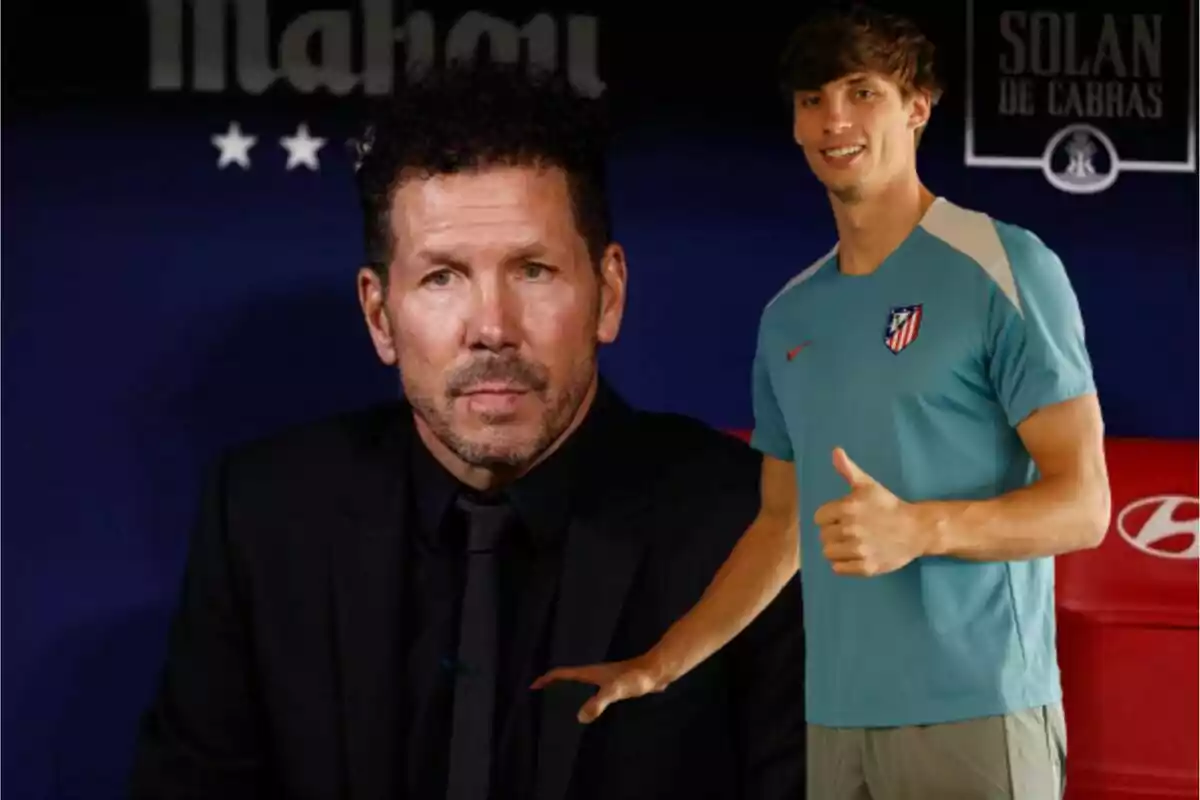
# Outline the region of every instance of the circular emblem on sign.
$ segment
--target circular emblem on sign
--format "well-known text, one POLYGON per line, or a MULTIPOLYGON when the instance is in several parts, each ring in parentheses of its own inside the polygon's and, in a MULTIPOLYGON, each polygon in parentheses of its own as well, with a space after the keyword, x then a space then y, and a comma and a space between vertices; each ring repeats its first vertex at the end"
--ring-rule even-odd
POLYGON ((1171 495, 1163 495, 1140 499, 1128 505, 1119 513, 1116 522, 1117 530, 1126 541, 1140 551, 1154 556, 1171 559, 1200 559, 1200 519, 1196 514, 1200 509, 1200 498, 1171 495))
POLYGON ((1044 152, 1042 168, 1047 181, 1056 188, 1062 191, 1075 194, 1089 194, 1104 191, 1116 181, 1119 173, 1119 162, 1117 152, 1110 138, 1096 127, 1082 122, 1064 127, 1050 139, 1044 152))

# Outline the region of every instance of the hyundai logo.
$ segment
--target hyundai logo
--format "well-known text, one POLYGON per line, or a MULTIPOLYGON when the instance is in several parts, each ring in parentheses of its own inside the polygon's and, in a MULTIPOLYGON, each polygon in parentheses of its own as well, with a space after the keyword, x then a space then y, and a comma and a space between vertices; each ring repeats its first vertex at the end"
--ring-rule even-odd
POLYGON ((1200 498, 1175 495, 1158 495, 1137 500, 1126 506, 1117 517, 1116 526, 1119 533, 1126 541, 1141 552, 1154 556, 1171 559, 1200 559, 1200 519, 1196 516, 1200 507, 1200 498), (1136 514, 1140 509, 1144 513, 1136 514))

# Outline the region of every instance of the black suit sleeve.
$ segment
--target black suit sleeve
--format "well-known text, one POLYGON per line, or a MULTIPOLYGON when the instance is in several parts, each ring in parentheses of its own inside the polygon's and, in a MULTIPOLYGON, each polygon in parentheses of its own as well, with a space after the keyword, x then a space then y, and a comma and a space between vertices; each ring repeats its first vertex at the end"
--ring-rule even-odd
MULTIPOLYGON (((800 575, 795 575, 755 620, 723 649, 729 676, 739 773, 738 800, 800 800, 806 796, 805 643, 800 575)), ((705 472, 712 484, 711 496, 721 498, 715 517, 720 520, 721 541, 727 542, 722 561, 758 515, 761 504, 761 455, 743 443, 723 438, 721 456, 707 460, 705 472)))
POLYGON ((741 797, 746 800, 799 800, 806 796, 805 652, 800 579, 798 575, 793 577, 772 603, 729 645, 736 719, 743 774, 741 797))
POLYGON ((153 701, 141 720, 131 779, 131 796, 137 800, 186 798, 232 800, 270 795, 263 781, 264 750, 260 715, 252 677, 250 637, 244 584, 238 580, 239 568, 228 538, 225 468, 216 469, 206 482, 186 564, 181 593, 171 624, 165 665, 153 701))

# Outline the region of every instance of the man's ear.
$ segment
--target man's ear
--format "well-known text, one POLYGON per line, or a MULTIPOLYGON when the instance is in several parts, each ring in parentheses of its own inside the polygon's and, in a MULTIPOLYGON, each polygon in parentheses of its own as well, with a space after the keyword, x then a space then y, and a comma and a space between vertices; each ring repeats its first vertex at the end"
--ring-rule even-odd
POLYGON ((597 327, 597 340, 603 344, 609 344, 617 339, 626 303, 627 281, 627 268, 623 249, 619 244, 613 243, 608 245, 602 256, 598 275, 600 283, 600 309, 597 327))
POLYGON ((915 92, 910 99, 909 127, 914 131, 922 129, 928 124, 932 110, 932 100, 928 93, 922 92, 915 92))
POLYGON ((360 306, 373 344, 380 360, 387 365, 394 365, 397 359, 392 324, 386 308, 387 286, 375 268, 365 266, 359 269, 357 277, 357 287, 360 306))

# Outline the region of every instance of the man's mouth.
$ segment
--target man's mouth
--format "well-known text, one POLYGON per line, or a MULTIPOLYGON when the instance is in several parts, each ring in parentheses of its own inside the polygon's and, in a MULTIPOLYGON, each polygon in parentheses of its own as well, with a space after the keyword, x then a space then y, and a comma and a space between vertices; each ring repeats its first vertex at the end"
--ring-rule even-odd
POLYGON ((502 383, 479 383, 460 391, 461 396, 492 395, 508 395, 523 394, 529 391, 524 387, 516 384, 502 383))
POLYGON ((461 392, 460 397, 465 406, 471 413, 484 415, 491 418, 495 421, 512 416, 524 402, 524 398, 528 393, 528 389, 520 385, 507 383, 483 383, 473 385, 461 392))
POLYGON ((824 156, 835 158, 841 158, 856 155, 866 148, 861 145, 850 145, 824 149, 821 151, 824 156))

